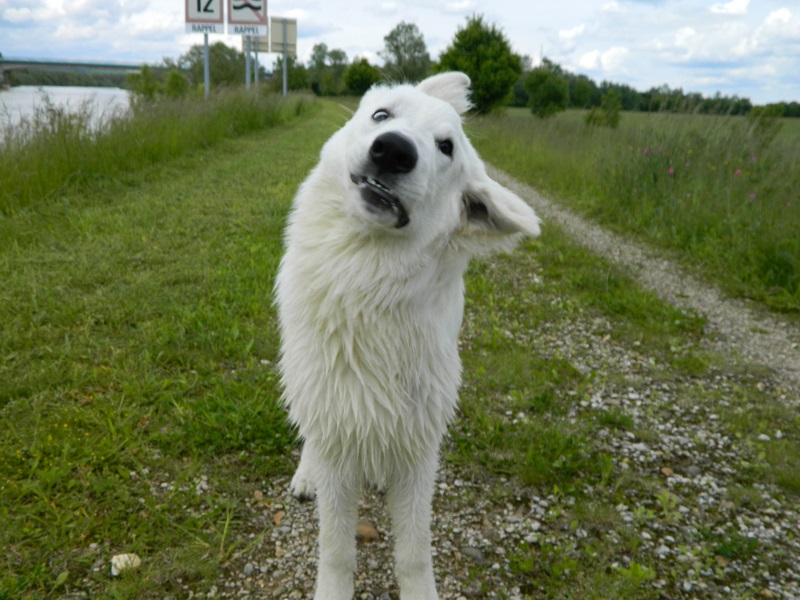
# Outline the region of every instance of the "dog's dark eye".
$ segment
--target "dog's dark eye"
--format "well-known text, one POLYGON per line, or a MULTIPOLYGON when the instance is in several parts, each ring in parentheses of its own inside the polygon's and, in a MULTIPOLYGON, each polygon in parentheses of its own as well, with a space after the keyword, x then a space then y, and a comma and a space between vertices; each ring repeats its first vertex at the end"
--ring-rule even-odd
POLYGON ((452 157, 453 149, 453 142, 448 139, 446 140, 438 141, 437 146, 440 151, 447 156, 452 157))
POLYGON ((390 117, 390 113, 384 109, 378 109, 372 116, 373 120, 377 122, 381 122, 388 119, 390 117))

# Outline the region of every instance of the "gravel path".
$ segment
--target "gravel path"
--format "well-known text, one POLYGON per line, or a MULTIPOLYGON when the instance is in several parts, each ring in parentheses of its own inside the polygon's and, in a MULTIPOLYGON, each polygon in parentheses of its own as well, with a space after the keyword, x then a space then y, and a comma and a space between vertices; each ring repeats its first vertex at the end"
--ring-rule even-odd
MULTIPOLYGON (((645 438, 615 427, 599 430, 600 446, 614 457, 614 469, 629 471, 633 480, 657 481, 657 489, 633 485, 626 492, 587 485, 582 494, 612 509, 608 515, 575 521, 571 514, 575 498, 564 494, 539 495, 512 480, 464 471, 444 461, 434 502, 435 569, 442 599, 571 597, 569 588, 559 593, 514 574, 514 555, 523 544, 551 557, 555 554, 568 558, 571 551, 594 539, 599 552, 615 554, 612 568, 635 574, 636 566, 624 550, 623 538, 638 538, 637 561, 655 571, 632 597, 679 598, 800 598, 800 504, 774 486, 757 483, 746 489, 737 486, 737 469, 758 459, 758 449, 731 435, 717 414, 721 406, 737 411, 742 386, 752 386, 783 404, 797 406, 800 386, 800 331, 774 317, 756 313, 743 302, 730 300, 649 250, 604 231, 556 205, 502 173, 492 169, 492 175, 531 202, 546 222, 556 222, 595 252, 625 264, 643 284, 676 305, 705 316, 711 330, 705 342, 735 363, 764 365, 754 376, 747 369, 721 368, 699 378, 669 377, 635 346, 601 340, 602 325, 580 317, 566 324, 546 324, 534 334, 542 355, 566 357, 578 370, 621 373, 621 382, 601 387, 567 415, 571 420, 610 411, 632 417, 637 432, 653 432, 645 438), (728 551, 713 551, 706 538, 736 542, 728 551)), ((313 503, 299 503, 289 495, 289 477, 263 482, 245 501, 251 518, 236 533, 245 549, 235 556, 209 597, 303 599, 312 597, 316 556, 316 523, 313 503)), ((356 598, 389 600, 399 597, 392 572, 392 535, 381 494, 367 490, 362 501, 356 598)), ((759 444, 778 443, 784 433, 772 430, 759 438, 759 444)), ((507 414, 510 424, 526 416, 507 414)), ((467 320, 464 335, 472 334, 467 320)), ((604 596, 596 589, 592 597, 604 596)))
POLYGON ((499 170, 489 167, 490 175, 529 201, 545 221, 556 223, 573 236, 578 242, 594 252, 624 265, 634 273, 640 283, 677 307, 690 309, 705 317, 718 336, 719 350, 730 352, 748 362, 765 366, 774 370, 777 375, 796 385, 800 383, 800 330, 768 314, 756 312, 744 302, 727 298, 717 289, 702 282, 673 263, 658 256, 656 252, 622 237, 606 231, 542 196, 534 190, 499 170))

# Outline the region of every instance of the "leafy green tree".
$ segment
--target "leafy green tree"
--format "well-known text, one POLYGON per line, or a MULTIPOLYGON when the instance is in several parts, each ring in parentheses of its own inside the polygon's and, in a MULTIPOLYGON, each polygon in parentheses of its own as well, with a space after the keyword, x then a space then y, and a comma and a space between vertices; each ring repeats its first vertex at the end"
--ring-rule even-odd
POLYGON ((321 95, 321 83, 328 65, 328 55, 329 51, 326 43, 319 43, 313 46, 311 56, 308 67, 308 74, 311 87, 315 94, 321 95))
POLYGON ((337 49, 329 50, 326 44, 322 43, 315 45, 312 49, 312 54, 308 70, 311 87, 315 94, 324 96, 341 94, 345 92, 344 76, 348 63, 346 54, 343 50, 337 49))
POLYGON ((167 74, 164 86, 164 94, 168 97, 176 98, 184 96, 189 91, 189 84, 185 75, 179 69, 170 69, 167 74))
POLYGON ((494 25, 485 23, 482 14, 468 18, 466 26, 458 29, 452 43, 440 56, 438 71, 456 70, 466 73, 472 81, 471 101, 478 112, 489 112, 505 101, 522 72, 520 56, 512 52, 509 42, 501 30, 494 25))
POLYGON ((587 108, 592 105, 595 95, 599 95, 598 88, 592 79, 585 75, 573 75, 568 78, 570 106, 578 108, 587 108))
MULTIPOLYGON (((209 74, 212 88, 222 85, 236 85, 244 83, 245 58, 243 53, 221 42, 217 42, 209 46, 209 74)), ((204 83, 204 50, 203 45, 193 45, 188 52, 179 58, 178 65, 185 69, 193 85, 199 87, 204 83)))
MULTIPOLYGON (((296 56, 289 55, 287 58, 287 89, 291 91, 294 90, 308 89, 310 87, 308 71, 305 65, 299 62, 296 56)), ((282 91, 283 85, 283 63, 282 58, 274 63, 271 84, 272 89, 278 91, 282 91)))
POLYGON ((411 82, 417 82, 425 78, 430 70, 431 62, 423 36, 415 24, 400 22, 388 35, 384 37, 385 47, 379 54, 385 61, 384 71, 393 79, 411 82))
POLYGON ((368 62, 366 57, 352 63, 345 72, 344 81, 349 92, 356 95, 361 96, 373 85, 382 79, 380 71, 368 62))
POLYGON ((322 89, 325 95, 341 95, 345 93, 346 87, 344 80, 344 76, 349 64, 346 53, 340 49, 333 49, 328 52, 329 66, 326 76, 323 80, 324 84, 322 89))
POLYGON ((603 95, 600 108, 594 107, 585 115, 584 120, 587 126, 598 126, 614 128, 618 127, 621 117, 620 115, 622 107, 621 95, 615 89, 610 89, 603 95))
POLYGON ((161 92, 162 86, 155 76, 153 69, 145 64, 139 73, 131 73, 128 77, 128 86, 135 95, 137 100, 154 101, 161 92))
POLYGON ((546 118, 566 109, 569 98, 569 90, 567 82, 562 73, 561 68, 545 58, 542 65, 532 70, 525 79, 524 87, 529 97, 529 104, 533 113, 541 118, 546 118))

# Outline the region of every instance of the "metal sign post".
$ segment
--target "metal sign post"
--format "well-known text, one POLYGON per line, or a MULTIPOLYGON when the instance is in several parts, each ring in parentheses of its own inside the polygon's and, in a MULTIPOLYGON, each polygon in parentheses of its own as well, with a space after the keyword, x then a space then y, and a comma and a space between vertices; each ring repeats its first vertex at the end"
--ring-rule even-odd
POLYGON ((245 43, 246 47, 245 52, 245 79, 246 89, 249 90, 251 85, 251 36, 247 35, 245 38, 245 43))
POLYGON ((222 0, 185 0, 185 32, 190 33, 204 33, 204 97, 208 99, 210 88, 210 79, 208 33, 225 34, 224 28, 222 0))
POLYGON ((283 57, 283 65, 282 69, 283 81, 283 95, 287 95, 288 59, 289 52, 296 57, 297 33, 297 20, 277 17, 272 17, 270 28, 270 49, 272 52, 281 53, 283 57))
POLYGON ((267 0, 227 0, 228 10, 227 20, 229 27, 229 33, 244 36, 243 43, 245 54, 245 79, 246 89, 250 90, 251 80, 251 36, 262 36, 267 34, 267 0))
POLYGON ((204 99, 208 101, 210 90, 210 77, 209 54, 208 34, 206 33, 204 36, 204 99))
POLYGON ((283 46, 283 67, 282 72, 283 80, 282 95, 285 96, 287 95, 287 79, 288 75, 287 44, 287 21, 284 17, 282 20, 283 46))

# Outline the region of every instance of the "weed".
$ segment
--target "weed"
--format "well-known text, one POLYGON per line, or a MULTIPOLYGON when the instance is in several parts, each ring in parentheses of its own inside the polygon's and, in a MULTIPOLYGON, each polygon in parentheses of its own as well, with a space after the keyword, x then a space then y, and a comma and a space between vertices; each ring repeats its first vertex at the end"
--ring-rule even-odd
POLYGON ((580 111, 569 111, 549 120, 534 119, 521 109, 474 121, 475 145, 483 155, 522 180, 582 210, 609 225, 632 233, 651 243, 673 250, 714 278, 727 291, 760 299, 769 306, 790 311, 800 311, 800 238, 795 234, 800 226, 800 171, 794 158, 799 154, 797 124, 754 111, 749 118, 654 114, 626 114, 618 129, 582 126, 580 111))

